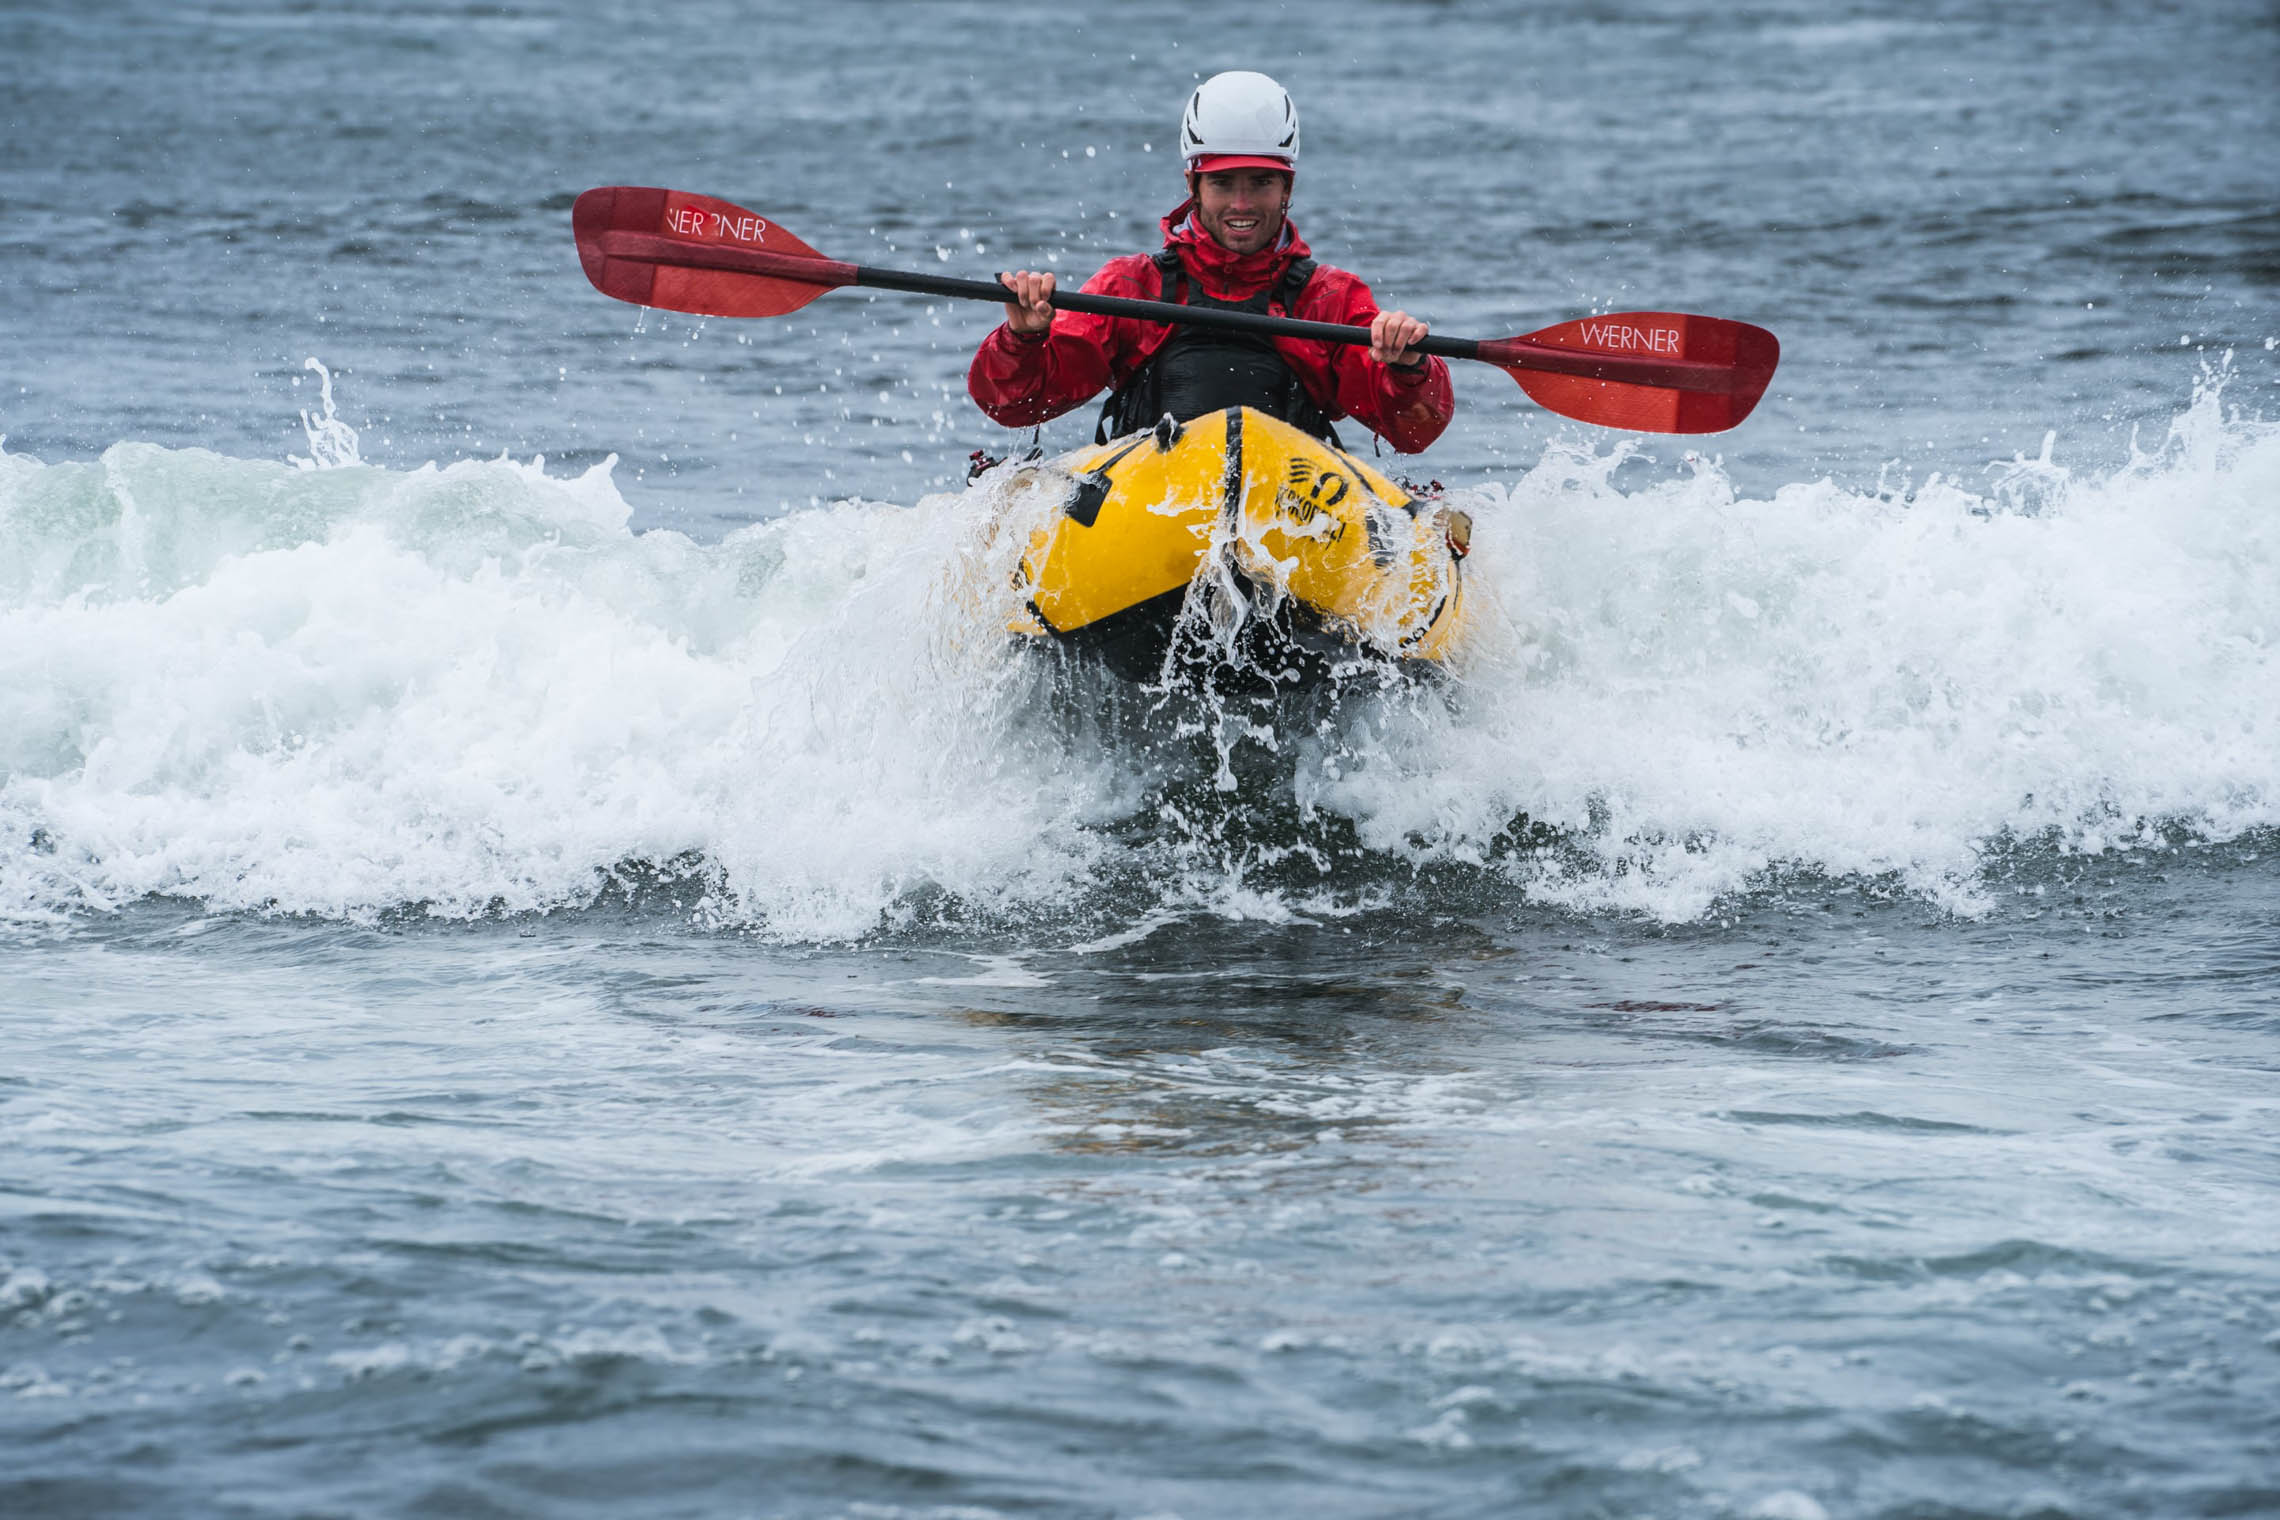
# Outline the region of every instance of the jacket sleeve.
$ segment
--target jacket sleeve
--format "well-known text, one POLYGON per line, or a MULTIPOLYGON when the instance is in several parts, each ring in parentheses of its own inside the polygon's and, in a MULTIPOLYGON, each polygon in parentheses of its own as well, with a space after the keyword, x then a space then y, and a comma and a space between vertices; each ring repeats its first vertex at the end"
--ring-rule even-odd
MULTIPOLYGON (((1399 369, 1372 361, 1365 346, 1336 344, 1328 357, 1337 410, 1358 420, 1385 439, 1399 453, 1420 453, 1440 436, 1453 416, 1454 398, 1447 362, 1430 356, 1412 370, 1399 369)), ((1366 326, 1380 311, 1367 285, 1346 271, 1326 267, 1311 284, 1300 304, 1307 319, 1366 326)))
MULTIPOLYGON (((987 416, 1006 427, 1028 427, 1066 413, 1119 382, 1133 368, 1134 324, 1120 319, 1057 310, 1046 334, 1029 340, 1018 336, 1003 322, 983 340, 968 370, 968 393, 987 416)), ((1149 265, 1143 256, 1112 261, 1082 287, 1085 292, 1115 295, 1141 294, 1131 264, 1149 265)))

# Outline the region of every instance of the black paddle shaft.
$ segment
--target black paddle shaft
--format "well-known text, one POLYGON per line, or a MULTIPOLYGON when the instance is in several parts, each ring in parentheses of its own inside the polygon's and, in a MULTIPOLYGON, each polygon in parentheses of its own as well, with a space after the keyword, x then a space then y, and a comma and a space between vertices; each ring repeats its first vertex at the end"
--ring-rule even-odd
MULTIPOLYGON (((1172 324, 1182 323, 1227 330, 1366 346, 1372 341, 1368 327, 1308 321, 1248 312, 1057 290, 1050 301, 1054 309, 1172 324)), ((857 285, 954 298, 1019 304, 1002 284, 859 266, 854 266, 857 285)), ((1444 357, 1470 359, 1479 357, 1479 340, 1427 336, 1413 350, 1444 357)))

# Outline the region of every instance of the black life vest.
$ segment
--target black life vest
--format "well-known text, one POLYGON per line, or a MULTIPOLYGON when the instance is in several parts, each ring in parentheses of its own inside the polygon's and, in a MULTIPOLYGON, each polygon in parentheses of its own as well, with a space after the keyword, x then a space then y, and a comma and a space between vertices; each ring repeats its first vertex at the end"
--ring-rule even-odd
MULTIPOLYGON (((1183 421, 1231 406, 1249 406, 1279 418, 1312 435, 1338 444, 1329 417, 1270 339, 1257 335, 1181 324, 1105 403, 1095 441, 1102 442, 1153 426, 1167 413, 1183 421)), ((1310 258, 1295 259, 1278 282, 1240 301, 1221 301, 1194 287, 1175 249, 1165 248, 1153 256, 1159 275, 1162 301, 1265 314, 1274 306, 1291 313, 1318 265, 1310 258)))

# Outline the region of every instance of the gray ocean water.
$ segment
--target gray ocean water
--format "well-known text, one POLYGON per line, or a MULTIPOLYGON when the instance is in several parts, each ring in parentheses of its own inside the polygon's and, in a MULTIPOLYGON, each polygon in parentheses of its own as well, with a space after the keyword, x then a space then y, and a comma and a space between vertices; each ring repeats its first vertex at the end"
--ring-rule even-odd
POLYGON ((1484 1517, 1951 1520, 2280 1515, 2280 41, 2272 5, 1703 4, 1202 6, 12 3, 0 6, 0 1516, 1484 1517), (773 323, 647 315, 592 293, 569 244, 569 203, 592 184, 667 184, 738 200, 839 258, 976 276, 1025 265, 1080 280, 1177 201, 1176 111, 1199 73, 1266 69, 1297 93, 1306 134, 1295 216, 1317 251, 1448 334, 1500 337, 1599 310, 1695 309, 1775 329, 1785 361, 1757 415, 1719 438, 1627 439, 1547 417, 1492 368, 1458 374, 1459 420, 1420 461, 1474 516, 1478 644, 1452 681, 1265 708, 1141 693, 1007 648, 992 491, 964 486, 966 452, 1027 447, 964 401, 963 367, 992 310, 843 292, 773 323))

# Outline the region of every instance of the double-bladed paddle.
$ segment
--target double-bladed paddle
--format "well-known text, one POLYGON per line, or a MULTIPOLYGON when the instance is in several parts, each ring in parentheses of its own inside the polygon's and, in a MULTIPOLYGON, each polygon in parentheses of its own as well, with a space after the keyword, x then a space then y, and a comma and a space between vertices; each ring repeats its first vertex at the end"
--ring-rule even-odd
MULTIPOLYGON (((772 317, 798 310, 830 289, 854 285, 1005 304, 1011 293, 1001 284, 861 266, 826 258, 772 221, 713 197, 660 188, 604 187, 582 193, 573 208, 573 228, 584 271, 597 289, 621 301, 687 313, 731 317, 772 317)), ((1734 428, 1754 409, 1777 365, 1780 345, 1772 333, 1750 324, 1696 315, 1634 311, 1568 322, 1519 337, 1483 340, 1429 336, 1416 347, 1431 355, 1486 361, 1506 370, 1535 402, 1561 415, 1601 426, 1649 432, 1702 434, 1734 428)), ((1056 291, 1052 305, 1062 310, 1368 346, 1369 328, 1070 291, 1056 291)))

